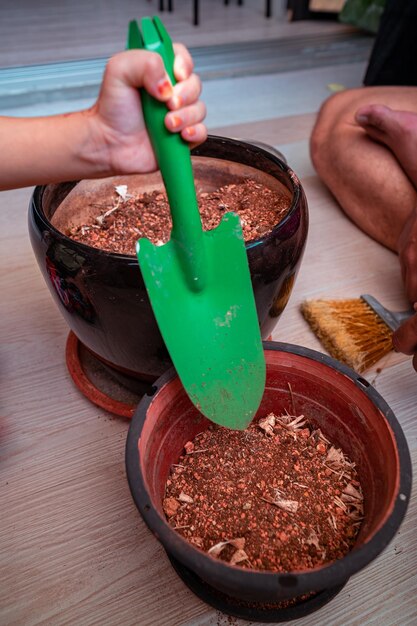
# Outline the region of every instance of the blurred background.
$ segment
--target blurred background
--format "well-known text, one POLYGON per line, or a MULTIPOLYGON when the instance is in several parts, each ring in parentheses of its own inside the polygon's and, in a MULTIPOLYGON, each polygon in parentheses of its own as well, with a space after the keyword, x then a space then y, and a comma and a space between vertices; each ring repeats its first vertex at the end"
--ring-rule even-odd
MULTIPOLYGON (((225 121, 224 116, 232 106, 233 81, 250 77, 286 75, 281 86, 272 101, 258 102, 252 116, 279 115, 282 108, 294 96, 293 87, 297 85, 297 97, 305 100, 309 110, 314 110, 331 91, 361 84, 374 38, 370 28, 340 21, 340 13, 346 3, 342 0, 120 0, 62 0, 58 3, 54 0, 0 0, 0 113, 8 115, 39 115, 72 110, 89 106, 95 100, 107 58, 124 48, 129 20, 159 13, 174 41, 181 41, 189 47, 194 57, 196 69, 205 84, 205 98, 209 111, 207 123, 215 126, 225 121), (224 106, 224 98, 228 98, 228 107, 224 106), (271 108, 263 112, 264 104, 271 108)), ((232 115, 243 106, 240 97, 232 115)), ((253 94, 260 94, 255 80, 253 94)), ((252 106, 250 93, 246 105, 252 106)))

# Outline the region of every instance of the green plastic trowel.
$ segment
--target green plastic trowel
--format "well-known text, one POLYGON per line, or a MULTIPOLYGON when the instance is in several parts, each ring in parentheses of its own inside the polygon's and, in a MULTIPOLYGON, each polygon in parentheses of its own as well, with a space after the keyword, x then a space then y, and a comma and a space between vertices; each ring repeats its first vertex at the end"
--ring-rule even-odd
MULTIPOLYGON (((137 257, 157 323, 179 377, 189 397, 201 413, 214 422, 233 429, 243 429, 247 427, 259 407, 265 384, 265 362, 248 263, 239 217, 233 213, 225 213, 219 227, 203 233, 196 195, 189 147, 179 134, 174 134, 167 130, 164 123, 167 107, 142 89, 140 93, 145 121, 163 178, 169 202, 173 224, 170 241, 161 246, 153 245, 147 238, 137 241, 137 257)), ((170 80, 175 84, 173 72, 174 53, 171 40, 159 18, 142 18, 140 31, 135 19, 129 25, 128 48, 143 48, 160 53, 170 80)))

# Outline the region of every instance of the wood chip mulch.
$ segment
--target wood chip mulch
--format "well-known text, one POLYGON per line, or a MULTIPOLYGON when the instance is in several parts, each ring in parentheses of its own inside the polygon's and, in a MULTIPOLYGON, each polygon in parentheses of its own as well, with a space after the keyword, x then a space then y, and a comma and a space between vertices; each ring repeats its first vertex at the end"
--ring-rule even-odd
POLYGON ((186 443, 183 455, 173 467, 167 481, 163 506, 166 517, 173 528, 196 547, 231 564, 258 570, 285 572, 310 569, 340 559, 352 549, 363 518, 363 495, 354 464, 302 416, 276 415, 270 414, 244 431, 236 431, 212 425, 193 440, 186 443))

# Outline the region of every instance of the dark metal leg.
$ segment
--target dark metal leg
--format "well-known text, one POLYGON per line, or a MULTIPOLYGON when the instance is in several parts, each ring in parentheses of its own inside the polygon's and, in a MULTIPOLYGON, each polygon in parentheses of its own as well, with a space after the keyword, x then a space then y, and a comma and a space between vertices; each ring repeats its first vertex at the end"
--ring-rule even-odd
POLYGON ((164 0, 159 0, 159 9, 160 11, 164 11, 164 0))
POLYGON ((193 5, 193 23, 195 26, 199 25, 199 0, 194 0, 193 5))
POLYGON ((271 0, 266 0, 266 6, 265 15, 268 19, 269 18, 272 16, 272 4, 271 0))
POLYGON ((168 11, 171 12, 173 11, 173 2, 172 0, 168 0, 168 11))
POLYGON ((309 10, 309 0, 289 0, 288 7, 292 14, 291 21, 304 20, 309 19, 312 14, 309 10))

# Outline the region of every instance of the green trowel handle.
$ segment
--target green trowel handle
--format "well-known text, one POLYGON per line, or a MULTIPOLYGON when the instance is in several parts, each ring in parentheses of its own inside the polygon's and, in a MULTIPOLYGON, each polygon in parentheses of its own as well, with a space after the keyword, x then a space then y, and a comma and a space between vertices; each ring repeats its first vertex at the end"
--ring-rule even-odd
MULTIPOLYGON (((196 195, 189 147, 179 134, 168 131, 164 122, 167 111, 166 105, 152 97, 146 90, 141 89, 141 98, 144 118, 166 189, 171 211, 173 225, 171 236, 177 247, 186 280, 191 288, 197 292, 205 286, 205 261, 203 243, 203 233, 196 195)), ((176 82, 173 74, 174 53, 171 40, 161 21, 157 17, 141 19, 142 36, 135 20, 129 23, 128 49, 142 48, 159 53, 163 59, 166 70, 173 84, 176 82)))

